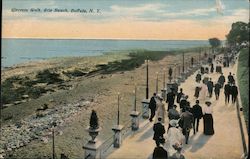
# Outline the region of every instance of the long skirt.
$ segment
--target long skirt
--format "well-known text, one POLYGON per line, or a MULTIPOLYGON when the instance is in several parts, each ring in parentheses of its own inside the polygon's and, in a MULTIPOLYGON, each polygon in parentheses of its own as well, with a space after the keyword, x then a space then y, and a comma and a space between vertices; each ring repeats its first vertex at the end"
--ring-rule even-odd
POLYGON ((213 135, 214 133, 213 121, 213 117, 212 114, 206 114, 203 116, 204 126, 204 134, 207 135, 213 135))
POLYGON ((199 98, 199 94, 201 89, 200 87, 196 87, 195 90, 195 92, 194 97, 199 98))

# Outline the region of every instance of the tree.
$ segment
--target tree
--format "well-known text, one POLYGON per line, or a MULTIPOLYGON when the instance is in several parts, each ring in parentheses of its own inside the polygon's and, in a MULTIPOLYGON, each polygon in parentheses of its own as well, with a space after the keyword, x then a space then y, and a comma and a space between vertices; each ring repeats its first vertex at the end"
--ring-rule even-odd
POLYGON ((228 44, 233 45, 238 44, 236 43, 240 44, 244 42, 250 41, 249 40, 249 31, 250 23, 246 24, 248 23, 240 22, 241 21, 234 23, 233 23, 231 27, 231 29, 228 35, 226 35, 227 41, 228 44))
POLYGON ((221 45, 221 41, 217 38, 211 38, 210 37, 209 42, 212 47, 212 48, 216 48, 220 46, 221 45))
POLYGON ((98 129, 99 128, 98 119, 97 115, 95 110, 92 110, 91 116, 90 119, 90 129, 98 129))

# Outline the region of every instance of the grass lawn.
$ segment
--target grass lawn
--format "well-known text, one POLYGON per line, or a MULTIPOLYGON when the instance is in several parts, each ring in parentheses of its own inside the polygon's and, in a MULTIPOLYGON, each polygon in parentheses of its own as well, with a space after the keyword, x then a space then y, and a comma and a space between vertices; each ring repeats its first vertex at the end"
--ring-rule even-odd
MULTIPOLYGON (((242 104, 243 110, 243 112, 247 126, 248 128, 249 116, 249 48, 244 48, 246 49, 242 49, 240 54, 239 56, 237 76, 240 92, 242 104)), ((249 131, 249 128, 248 129, 249 131)))

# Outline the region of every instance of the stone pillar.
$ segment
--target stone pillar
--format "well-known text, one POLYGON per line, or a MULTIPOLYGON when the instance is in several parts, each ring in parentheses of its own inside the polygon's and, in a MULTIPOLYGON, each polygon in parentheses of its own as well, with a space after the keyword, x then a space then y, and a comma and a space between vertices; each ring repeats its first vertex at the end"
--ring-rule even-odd
POLYGON ((113 147, 118 148, 121 146, 122 142, 122 133, 121 135, 122 129, 125 127, 122 125, 117 125, 112 128, 112 129, 114 132, 114 134, 113 147))
POLYGON ((148 99, 143 99, 141 103, 142 103, 142 118, 147 119, 149 118, 149 104, 150 100, 148 99))
POLYGON ((139 129, 139 112, 137 111, 132 111, 130 114, 131 118, 132 117, 131 121, 131 125, 132 131, 135 131, 139 129))
POLYGON ((96 129, 90 130, 92 129, 87 129, 87 130, 92 138, 92 139, 88 141, 88 143, 83 146, 84 151, 85 149, 84 159, 100 159, 101 157, 101 150, 100 148, 102 144, 102 142, 96 139, 95 139, 98 134, 100 130, 101 129, 96 129))

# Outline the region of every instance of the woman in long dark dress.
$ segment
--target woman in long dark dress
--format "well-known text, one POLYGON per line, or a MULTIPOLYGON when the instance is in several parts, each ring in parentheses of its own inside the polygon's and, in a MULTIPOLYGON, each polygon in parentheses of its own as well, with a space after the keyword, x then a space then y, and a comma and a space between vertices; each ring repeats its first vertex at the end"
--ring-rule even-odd
POLYGON ((213 111, 211 106, 211 102, 210 101, 206 101, 205 104, 207 105, 203 108, 203 112, 204 116, 203 114, 204 128, 204 134, 207 135, 213 135, 214 133, 213 121, 213 117, 212 115, 213 111))

